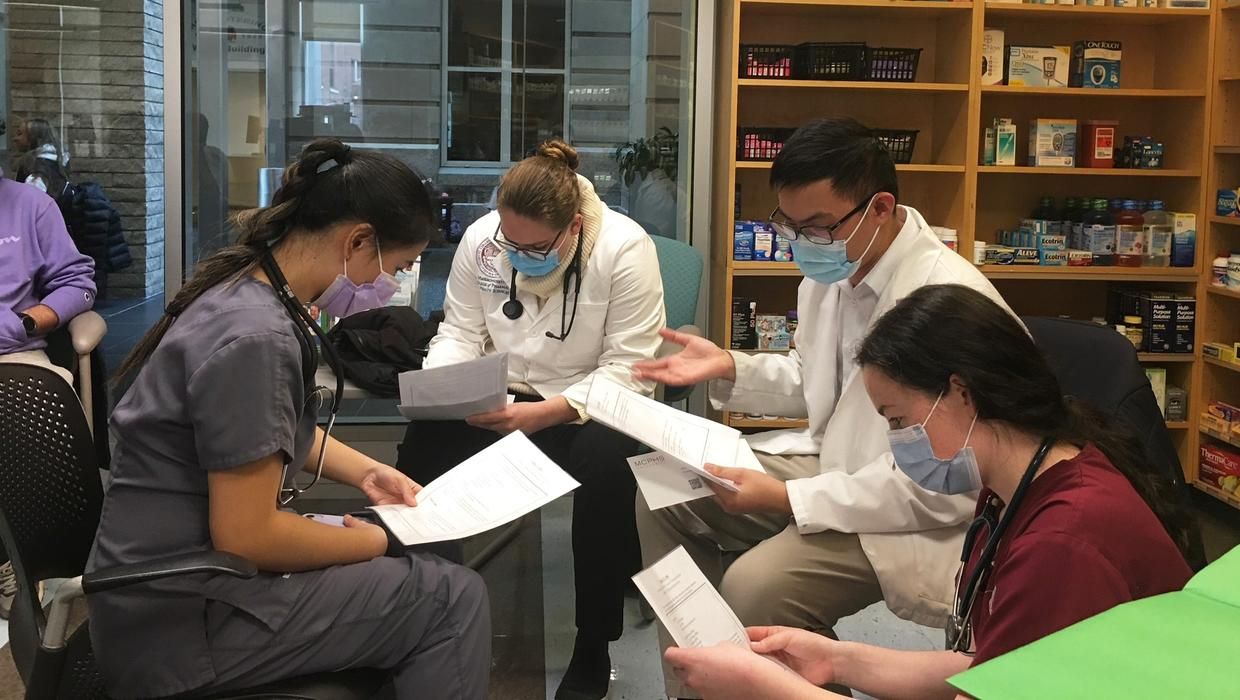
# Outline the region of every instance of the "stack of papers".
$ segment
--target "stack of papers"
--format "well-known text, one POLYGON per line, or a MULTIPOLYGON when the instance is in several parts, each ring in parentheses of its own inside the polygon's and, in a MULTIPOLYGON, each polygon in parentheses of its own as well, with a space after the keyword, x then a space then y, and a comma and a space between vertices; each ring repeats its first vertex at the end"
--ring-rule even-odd
POLYGON ((405 546, 461 539, 494 529, 523 516, 570 492, 580 485, 542 452, 522 433, 514 432, 455 467, 426 486, 417 496, 418 506, 388 505, 371 507, 391 533, 405 546))
POLYGON ((703 418, 686 413, 635 392, 605 378, 597 377, 592 381, 585 411, 590 418, 627 435, 655 449, 655 454, 638 456, 629 460, 639 485, 651 508, 656 509, 711 495, 705 480, 732 491, 738 490, 733 482, 714 476, 705 470, 705 464, 763 470, 739 431, 703 418))
POLYGON ((508 353, 497 353, 474 360, 442 367, 409 371, 398 375, 400 399, 399 411, 404 417, 416 420, 461 420, 474 415, 500 410, 508 404, 508 353))

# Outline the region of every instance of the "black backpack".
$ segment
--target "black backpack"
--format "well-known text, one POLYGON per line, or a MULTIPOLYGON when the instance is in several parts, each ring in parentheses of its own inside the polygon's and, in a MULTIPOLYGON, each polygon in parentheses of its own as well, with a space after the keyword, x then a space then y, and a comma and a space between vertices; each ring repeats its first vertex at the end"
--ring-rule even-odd
POLYGON ((398 376, 401 372, 420 369, 431 340, 435 335, 443 316, 441 311, 434 312, 431 319, 425 320, 411 307, 391 306, 355 314, 342 319, 327 335, 342 363, 344 377, 376 396, 399 397, 398 376))

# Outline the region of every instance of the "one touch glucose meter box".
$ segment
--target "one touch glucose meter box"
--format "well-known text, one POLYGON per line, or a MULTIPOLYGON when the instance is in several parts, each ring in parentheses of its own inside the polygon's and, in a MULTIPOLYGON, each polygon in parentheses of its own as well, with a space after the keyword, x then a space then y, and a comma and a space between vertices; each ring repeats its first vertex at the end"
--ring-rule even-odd
POLYGON ((1076 41, 1073 46, 1070 83, 1071 87, 1116 89, 1120 88, 1121 42, 1113 41, 1076 41))

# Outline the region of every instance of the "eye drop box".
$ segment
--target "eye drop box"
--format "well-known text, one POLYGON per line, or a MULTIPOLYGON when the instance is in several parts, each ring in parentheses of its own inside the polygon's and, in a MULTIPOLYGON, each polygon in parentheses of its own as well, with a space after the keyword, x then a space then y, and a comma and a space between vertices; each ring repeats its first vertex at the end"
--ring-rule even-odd
POLYGON ((1014 86, 1037 87, 1064 87, 1068 86, 1072 47, 1068 46, 1029 46, 1009 45, 1007 49, 1007 84, 1014 86))
POLYGON ((1120 87, 1120 73, 1122 49, 1122 42, 1110 41, 1076 41, 1073 46, 1070 83, 1071 87, 1116 89, 1120 87))
POLYGON ((1179 353, 1192 353, 1194 348, 1196 303, 1195 298, 1181 295, 1176 295, 1174 299, 1173 312, 1173 323, 1172 352, 1179 353))
POLYGON ((1175 300, 1172 295, 1161 293, 1143 293, 1140 299, 1140 314, 1144 328, 1144 350, 1150 352, 1169 353, 1174 351, 1175 343, 1174 334, 1175 300))
POLYGON ((734 238, 733 259, 736 261, 752 261, 754 253, 754 232, 752 228, 746 224, 749 222, 737 221, 734 226, 734 238))
POLYGON ((775 242, 774 243, 775 235, 773 231, 763 225, 761 228, 755 228, 754 235, 754 240, 753 261, 772 261, 774 258, 775 242))
POLYGON ((1075 120, 1065 119, 1035 119, 1030 121, 1029 136, 1029 165, 1035 167, 1073 167, 1075 163, 1077 124, 1075 120))

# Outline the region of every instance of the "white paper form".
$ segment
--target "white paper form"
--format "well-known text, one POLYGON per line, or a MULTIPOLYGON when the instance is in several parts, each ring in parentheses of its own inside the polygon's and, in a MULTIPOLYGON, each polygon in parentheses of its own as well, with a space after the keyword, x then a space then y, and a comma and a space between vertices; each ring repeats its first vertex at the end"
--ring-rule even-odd
POLYGON ((589 417, 650 446, 701 477, 732 491, 737 491, 736 484, 708 473, 704 468, 707 463, 728 464, 734 461, 741 439, 739 431, 703 418, 691 415, 639 394, 605 378, 595 377, 587 398, 586 412, 589 417))
POLYGON ((398 377, 400 400, 399 412, 405 417, 416 420, 460 420, 470 416, 502 409, 508 404, 508 353, 498 353, 473 360, 447 366, 403 372, 398 377))
POLYGON ((709 647, 724 643, 731 643, 749 649, 749 639, 744 627, 731 609, 693 561, 683 547, 678 547, 650 567, 633 577, 634 582, 678 647, 692 648, 709 647))
MULTIPOLYGON (((628 458, 628 462, 640 490, 649 508, 655 510, 710 496, 715 494, 698 474, 664 453, 656 452, 628 458)), ((746 441, 740 440, 735 458, 731 460, 714 462, 718 465, 749 469, 766 473, 746 441)))
POLYGON ((393 505, 375 506, 371 508, 405 546, 464 538, 497 528, 541 507, 581 485, 544 454, 522 433, 514 432, 455 467, 426 486, 417 496, 418 506, 393 505))

